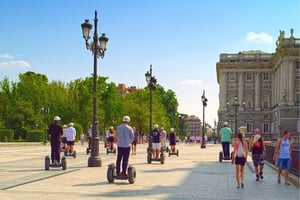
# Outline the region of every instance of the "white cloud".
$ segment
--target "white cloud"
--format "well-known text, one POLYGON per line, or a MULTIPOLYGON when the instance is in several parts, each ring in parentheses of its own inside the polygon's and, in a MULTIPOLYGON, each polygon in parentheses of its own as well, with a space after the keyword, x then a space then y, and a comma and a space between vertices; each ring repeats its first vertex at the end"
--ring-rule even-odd
POLYGON ((10 60, 12 61, 8 61, 0 62, 0 68, 26 68, 30 67, 30 65, 27 61, 21 60, 10 60))
POLYGON ((203 82, 200 80, 187 79, 182 81, 179 83, 183 85, 194 86, 199 87, 203 86, 203 82))
POLYGON ((259 33, 249 32, 247 35, 247 41, 253 42, 256 43, 274 43, 274 41, 272 37, 273 36, 268 35, 268 34, 263 32, 259 33))
POLYGON ((0 58, 9 59, 13 58, 13 56, 9 54, 5 53, 6 54, 0 54, 0 58))

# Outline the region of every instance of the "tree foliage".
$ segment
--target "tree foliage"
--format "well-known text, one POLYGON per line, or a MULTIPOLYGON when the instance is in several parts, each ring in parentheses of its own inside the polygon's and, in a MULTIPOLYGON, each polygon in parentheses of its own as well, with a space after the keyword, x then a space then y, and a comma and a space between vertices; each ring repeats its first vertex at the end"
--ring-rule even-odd
MULTIPOLYGON (((15 133, 15 139, 20 137, 25 138, 28 131, 35 130, 46 130, 51 122, 54 116, 60 116, 62 120, 62 124, 67 124, 71 122, 79 124, 85 132, 90 126, 92 122, 93 112, 93 76, 82 79, 77 79, 68 83, 57 81, 51 81, 50 83, 45 75, 29 71, 19 75, 19 80, 16 82, 10 82, 8 78, 4 78, 0 83, 0 128, 14 129, 15 133), (49 113, 45 113, 42 108, 49 108, 49 113)), ((104 130, 111 126, 117 127, 122 121, 122 117, 127 114, 131 119, 131 125, 136 127, 142 133, 149 133, 150 103, 149 88, 138 89, 134 92, 129 93, 124 96, 121 95, 115 83, 108 82, 108 77, 97 77, 97 107, 98 129, 104 130)), ((152 92, 153 96, 153 124, 158 124, 167 128, 173 127, 178 128, 178 114, 177 110, 178 104, 175 93, 171 90, 165 91, 163 87, 158 85, 157 89, 152 92)))

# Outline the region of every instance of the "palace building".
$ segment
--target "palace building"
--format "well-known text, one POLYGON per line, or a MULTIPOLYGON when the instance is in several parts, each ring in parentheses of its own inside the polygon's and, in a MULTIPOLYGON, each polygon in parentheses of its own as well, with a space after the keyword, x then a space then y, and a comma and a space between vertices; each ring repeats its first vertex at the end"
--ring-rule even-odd
POLYGON ((259 128, 265 137, 273 139, 278 138, 282 134, 284 130, 289 130, 292 135, 300 135, 300 120, 299 116, 300 96, 300 38, 294 38, 294 32, 291 28, 290 36, 286 38, 284 31, 280 31, 280 34, 276 42, 276 48, 275 53, 267 53, 260 51, 246 51, 235 54, 221 54, 220 59, 216 66, 219 89, 218 130, 222 127, 224 121, 228 122, 233 131, 238 130, 241 126, 244 127, 246 136, 252 135, 255 128, 259 128))

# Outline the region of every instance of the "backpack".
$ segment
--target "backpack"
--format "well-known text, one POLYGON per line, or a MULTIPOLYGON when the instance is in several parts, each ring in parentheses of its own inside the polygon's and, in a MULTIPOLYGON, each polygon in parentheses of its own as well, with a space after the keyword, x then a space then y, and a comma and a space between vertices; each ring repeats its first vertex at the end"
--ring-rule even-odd
POLYGON ((237 156, 240 157, 245 157, 245 148, 243 143, 241 142, 240 141, 239 146, 237 152, 237 156))

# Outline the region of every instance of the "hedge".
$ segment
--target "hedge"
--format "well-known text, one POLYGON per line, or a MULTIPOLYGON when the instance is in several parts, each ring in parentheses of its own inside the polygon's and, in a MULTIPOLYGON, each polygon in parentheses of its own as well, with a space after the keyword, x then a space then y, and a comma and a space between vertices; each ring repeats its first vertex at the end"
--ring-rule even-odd
POLYGON ((31 130, 33 131, 28 131, 26 139, 29 142, 44 142, 45 138, 45 131, 41 130, 31 130))
POLYGON ((12 141, 14 137, 14 130, 10 129, 0 129, 0 140, 1 142, 5 142, 12 141))

